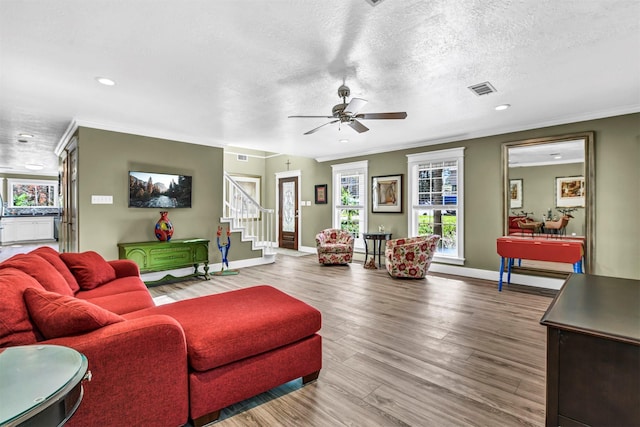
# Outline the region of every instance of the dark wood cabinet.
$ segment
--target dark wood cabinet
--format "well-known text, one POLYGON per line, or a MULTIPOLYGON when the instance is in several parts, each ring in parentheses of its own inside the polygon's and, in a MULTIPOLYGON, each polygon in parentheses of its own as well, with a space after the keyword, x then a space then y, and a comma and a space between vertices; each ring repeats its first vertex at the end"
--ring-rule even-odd
POLYGON ((591 275, 573 274, 565 283, 542 318, 541 323, 547 327, 547 393, 546 426, 640 426, 640 281, 591 275))

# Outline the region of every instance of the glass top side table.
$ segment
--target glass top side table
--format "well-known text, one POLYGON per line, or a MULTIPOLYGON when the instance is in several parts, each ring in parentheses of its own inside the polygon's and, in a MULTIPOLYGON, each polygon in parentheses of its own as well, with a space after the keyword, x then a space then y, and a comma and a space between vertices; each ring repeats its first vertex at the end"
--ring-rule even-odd
POLYGON ((0 349, 0 426, 37 425, 61 425, 69 419, 79 405, 83 394, 81 382, 87 375, 88 362, 85 356, 73 349, 67 347, 51 345, 29 345, 0 349))

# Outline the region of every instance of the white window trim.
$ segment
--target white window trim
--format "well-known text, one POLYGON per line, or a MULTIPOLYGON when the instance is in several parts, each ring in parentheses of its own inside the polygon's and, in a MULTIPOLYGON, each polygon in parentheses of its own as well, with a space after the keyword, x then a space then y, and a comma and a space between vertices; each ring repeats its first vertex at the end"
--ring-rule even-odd
POLYGON ((416 213, 418 209, 426 208, 417 204, 417 193, 416 189, 417 185, 415 170, 420 163, 431 161, 456 160, 458 164, 457 177, 458 184, 457 189, 457 232, 458 240, 457 244, 458 256, 446 256, 435 253, 434 261, 447 264, 464 265, 465 258, 464 257, 464 153, 465 147, 455 148, 407 155, 408 162, 407 171, 408 180, 409 211, 407 216, 409 236, 418 236, 416 213))
MULTIPOLYGON (((362 205, 354 206, 362 209, 363 212, 360 224, 360 233, 367 233, 368 215, 367 206, 368 200, 367 183, 369 178, 368 171, 368 160, 353 162, 331 165, 332 171, 332 196, 331 200, 332 206, 332 228, 340 228, 340 224, 338 218, 336 200, 339 200, 341 196, 341 184, 338 175, 345 171, 360 170, 363 172, 365 181, 364 184, 364 190, 361 199, 362 205)), ((364 241, 361 237, 354 240, 354 250, 360 251, 364 252, 365 246, 364 241)))
POLYGON ((19 179, 7 178, 7 193, 6 200, 8 208, 15 208, 38 209, 53 209, 59 207, 58 182, 57 180, 51 180, 23 179, 19 179), (13 201, 13 184, 32 185, 37 185, 54 186, 54 206, 30 206, 26 207, 22 206, 14 206, 13 201))

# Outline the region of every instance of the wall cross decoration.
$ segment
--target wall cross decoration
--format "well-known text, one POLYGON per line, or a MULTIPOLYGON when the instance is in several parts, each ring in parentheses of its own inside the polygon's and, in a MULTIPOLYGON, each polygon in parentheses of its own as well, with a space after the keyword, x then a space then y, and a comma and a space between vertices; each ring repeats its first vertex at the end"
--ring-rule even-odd
POLYGON ((289 159, 288 159, 286 163, 287 167, 287 171, 289 171, 289 168, 291 163, 289 159))

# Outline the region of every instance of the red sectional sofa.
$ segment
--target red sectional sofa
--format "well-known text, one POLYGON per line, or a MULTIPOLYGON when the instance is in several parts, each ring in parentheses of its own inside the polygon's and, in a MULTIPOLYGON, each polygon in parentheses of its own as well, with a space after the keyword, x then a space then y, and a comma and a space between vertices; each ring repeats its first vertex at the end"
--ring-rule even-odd
POLYGON ((87 356, 92 379, 84 384, 85 395, 79 408, 69 422, 68 426, 183 426, 190 418, 196 427, 219 418, 220 409, 302 376, 304 384, 317 378, 321 367, 321 314, 316 309, 272 287, 263 285, 156 306, 141 278, 136 264, 127 260, 106 261, 96 252, 61 253, 43 246, 27 254, 16 255, 0 264, 0 349, 17 345, 48 344, 68 346, 87 356))
POLYGON ((537 222, 532 219, 526 216, 509 216, 509 235, 533 235, 535 231, 535 228, 523 228, 520 224, 533 224, 537 222))

